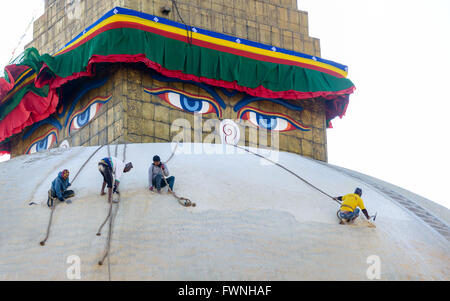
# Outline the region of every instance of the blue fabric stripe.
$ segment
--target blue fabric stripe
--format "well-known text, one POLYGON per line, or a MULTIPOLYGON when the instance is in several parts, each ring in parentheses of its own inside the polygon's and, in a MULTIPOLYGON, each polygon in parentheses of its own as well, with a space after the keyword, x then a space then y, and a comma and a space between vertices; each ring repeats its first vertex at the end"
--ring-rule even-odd
MULTIPOLYGON (((85 29, 85 31, 79 34, 58 51, 66 47, 82 36, 84 32, 87 32, 104 20, 116 14, 115 11, 119 14, 133 16, 156 22, 189 31, 189 29, 183 24, 157 16, 121 7, 116 7, 108 12, 97 21, 85 29)), ((259 48, 272 51, 273 46, 252 41, 235 37, 221 33, 219 33, 195 27, 190 27, 190 31, 195 31, 201 34, 220 39, 235 42, 239 39, 240 43, 245 45, 259 48)), ((276 52, 278 52, 303 58, 310 59, 330 65, 347 72, 348 67, 344 65, 328 60, 302 53, 294 51, 276 47, 276 52)))

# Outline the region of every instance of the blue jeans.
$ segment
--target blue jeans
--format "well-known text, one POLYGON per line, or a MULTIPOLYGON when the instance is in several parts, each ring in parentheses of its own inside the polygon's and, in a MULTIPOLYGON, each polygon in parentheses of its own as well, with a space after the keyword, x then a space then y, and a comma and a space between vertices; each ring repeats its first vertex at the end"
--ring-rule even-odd
POLYGON ((173 189, 175 178, 174 176, 168 177, 165 182, 164 179, 162 175, 158 174, 152 181, 152 185, 158 189, 160 189, 166 186, 166 181, 169 185, 170 189, 173 190, 173 189))
POLYGON ((341 218, 342 219, 352 220, 358 217, 359 215, 360 210, 357 208, 352 212, 348 212, 350 211, 344 212, 339 212, 339 215, 341 218))

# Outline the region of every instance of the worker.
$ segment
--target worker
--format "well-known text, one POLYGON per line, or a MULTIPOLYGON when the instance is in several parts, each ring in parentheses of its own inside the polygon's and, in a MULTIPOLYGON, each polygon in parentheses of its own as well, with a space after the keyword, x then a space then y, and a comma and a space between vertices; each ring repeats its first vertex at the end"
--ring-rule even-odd
POLYGON ((100 195, 106 195, 105 190, 106 185, 108 188, 108 202, 110 203, 112 200, 112 194, 115 193, 119 194, 119 189, 120 180, 123 174, 129 172, 133 167, 131 162, 125 164, 124 162, 119 159, 115 157, 106 157, 101 160, 98 164, 98 168, 103 177, 103 182, 100 195))
POLYGON ((166 182, 168 183, 170 188, 169 193, 173 192, 174 181, 175 183, 175 177, 173 176, 166 178, 165 177, 169 176, 169 171, 167 165, 162 163, 159 156, 155 155, 153 158, 153 162, 150 166, 148 172, 148 176, 149 190, 153 192, 155 186, 158 193, 161 193, 161 188, 164 188, 166 186, 166 182))
POLYGON ((59 172, 57 177, 52 181, 51 188, 48 192, 48 198, 47 203, 48 207, 53 207, 53 200, 57 199, 62 202, 66 202, 68 205, 72 202, 67 198, 71 198, 75 195, 73 190, 68 190, 66 189, 72 185, 69 181, 69 172, 66 168, 63 171, 59 172))
POLYGON ((345 219, 348 222, 353 223, 355 219, 359 216, 360 210, 363 212, 368 221, 370 217, 365 207, 362 198, 361 199, 362 193, 362 188, 356 188, 354 193, 351 193, 346 195, 333 198, 335 200, 341 201, 341 206, 338 215, 341 224, 344 224, 345 219), (356 208, 359 207, 360 209, 356 208))

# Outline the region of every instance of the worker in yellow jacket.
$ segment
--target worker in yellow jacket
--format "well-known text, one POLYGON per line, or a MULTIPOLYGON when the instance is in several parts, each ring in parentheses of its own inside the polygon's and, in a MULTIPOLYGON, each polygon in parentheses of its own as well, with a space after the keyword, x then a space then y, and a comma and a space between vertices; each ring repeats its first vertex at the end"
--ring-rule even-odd
POLYGON ((359 207, 364 214, 368 221, 370 217, 365 207, 363 201, 361 197, 362 193, 362 188, 356 188, 354 193, 351 193, 346 195, 333 198, 333 199, 341 201, 341 205, 340 209, 338 213, 338 217, 340 218, 340 223, 343 224, 345 219, 348 222, 353 222, 359 215, 360 210, 356 207, 359 207))

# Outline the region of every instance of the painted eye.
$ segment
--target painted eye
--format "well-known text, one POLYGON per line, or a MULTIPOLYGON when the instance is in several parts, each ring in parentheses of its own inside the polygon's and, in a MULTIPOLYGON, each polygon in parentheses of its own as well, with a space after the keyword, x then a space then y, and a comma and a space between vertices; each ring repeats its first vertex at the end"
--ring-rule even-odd
POLYGON ((69 135, 73 132, 78 130, 85 126, 94 118, 101 108, 103 104, 104 103, 96 102, 90 105, 83 111, 74 115, 74 116, 71 120, 69 128, 69 135))
POLYGON ((246 112, 242 117, 242 119, 250 121, 254 125, 261 128, 273 131, 289 131, 295 129, 295 128, 291 123, 286 120, 282 118, 265 115, 259 113, 253 112, 246 112))
POLYGON ((26 154, 30 154, 38 152, 44 151, 50 148, 52 145, 57 144, 57 135, 53 132, 51 132, 51 133, 47 135, 42 139, 39 140, 31 145, 26 153, 26 154))
POLYGON ((204 114, 215 113, 217 114, 216 110, 212 104, 205 100, 198 98, 189 97, 185 95, 173 92, 166 92, 168 93, 159 94, 158 96, 173 106, 184 111, 191 113, 204 114))
POLYGON ((290 131, 297 129, 304 131, 309 131, 309 128, 296 121, 285 115, 276 113, 264 112, 252 107, 247 107, 240 111, 238 114, 242 120, 248 120, 252 124, 257 127, 265 129, 272 131, 277 131, 281 132, 290 131))
POLYGON ((76 131, 87 125, 97 114, 100 110, 103 105, 111 100, 112 95, 104 97, 96 97, 90 100, 88 104, 78 111, 74 113, 73 112, 76 103, 73 103, 69 111, 68 116, 65 121, 66 133, 69 137, 72 132, 76 131))
POLYGON ((158 88, 156 89, 144 89, 147 93, 158 96, 158 97, 166 102, 173 107, 186 112, 198 114, 207 114, 214 113, 221 118, 222 112, 219 103, 213 98, 195 95, 180 91, 168 88, 158 88))

